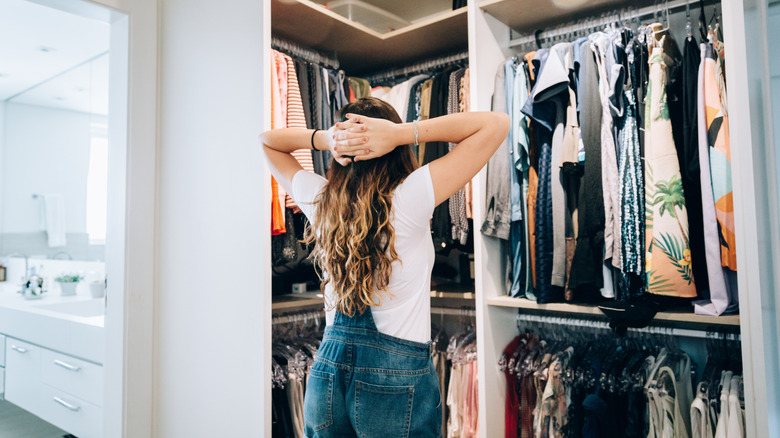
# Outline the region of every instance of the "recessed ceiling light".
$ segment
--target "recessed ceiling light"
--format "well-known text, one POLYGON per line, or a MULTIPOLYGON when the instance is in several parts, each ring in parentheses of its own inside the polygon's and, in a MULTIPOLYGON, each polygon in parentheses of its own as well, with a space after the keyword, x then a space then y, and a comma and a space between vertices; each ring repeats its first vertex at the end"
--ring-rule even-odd
POLYGON ((48 46, 41 46, 37 49, 40 51, 46 53, 48 53, 56 51, 58 49, 48 46))

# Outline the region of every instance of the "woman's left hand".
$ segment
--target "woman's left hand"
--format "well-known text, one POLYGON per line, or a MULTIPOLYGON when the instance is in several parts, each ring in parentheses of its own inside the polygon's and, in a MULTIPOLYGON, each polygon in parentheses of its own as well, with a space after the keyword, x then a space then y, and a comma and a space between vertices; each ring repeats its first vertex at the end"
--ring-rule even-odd
POLYGON ((376 118, 353 114, 347 114, 346 116, 349 122, 362 127, 362 132, 366 139, 363 145, 359 144, 351 147, 344 152, 354 156, 354 161, 365 161, 383 156, 392 151, 399 145, 404 143, 400 139, 400 125, 386 119, 376 118))

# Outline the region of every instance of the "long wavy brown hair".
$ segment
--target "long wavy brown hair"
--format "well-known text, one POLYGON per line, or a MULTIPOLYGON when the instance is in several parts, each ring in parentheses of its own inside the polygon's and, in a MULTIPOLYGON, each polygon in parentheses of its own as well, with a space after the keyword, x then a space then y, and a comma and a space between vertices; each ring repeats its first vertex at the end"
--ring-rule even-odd
MULTIPOLYGON (((316 214, 305 233, 304 243, 316 242, 312 255, 324 288, 328 283, 332 284, 336 299, 328 306, 350 316, 364 312, 368 306, 377 306, 381 304, 381 291, 386 293, 392 270, 391 263, 399 259, 395 247, 395 232, 392 222, 392 198, 395 188, 418 166, 410 145, 402 145, 382 157, 342 166, 333 160, 327 175, 328 182, 314 201, 316 214)), ((380 99, 369 97, 359 99, 344 106, 339 112, 338 119, 344 122, 348 113, 386 119, 396 123, 403 123, 394 108, 380 99)))

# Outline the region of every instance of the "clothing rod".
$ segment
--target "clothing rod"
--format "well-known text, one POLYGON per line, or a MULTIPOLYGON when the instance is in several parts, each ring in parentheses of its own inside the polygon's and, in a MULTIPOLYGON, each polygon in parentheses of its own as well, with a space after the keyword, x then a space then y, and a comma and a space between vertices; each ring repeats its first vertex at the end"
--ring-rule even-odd
POLYGON ((338 70, 339 66, 339 63, 337 59, 326 56, 310 48, 285 40, 276 37, 272 37, 272 48, 281 52, 287 53, 288 55, 303 59, 303 60, 324 65, 325 66, 338 70))
POLYGON ((303 322, 305 318, 305 320, 316 319, 320 319, 325 318, 325 314, 324 310, 318 310, 316 311, 300 312, 272 318, 272 325, 286 324, 294 322, 303 322))
POLYGON ((420 62, 404 67, 398 68, 376 73, 369 75, 364 78, 371 83, 378 81, 416 74, 426 72, 431 70, 437 68, 460 62, 468 59, 468 51, 420 62))
MULTIPOLYGON (((581 20, 562 24, 540 32, 528 34, 520 37, 510 39, 509 44, 509 48, 532 44, 536 42, 537 38, 541 41, 565 35, 571 33, 579 32, 590 29, 595 30, 619 21, 627 21, 655 16, 657 11, 663 14, 668 10, 669 14, 683 11, 686 9, 686 5, 690 5, 690 11, 694 12, 698 6, 699 0, 673 0, 664 5, 647 6, 647 7, 636 9, 625 9, 608 12, 597 18, 581 20)), ((705 6, 720 3, 720 0, 703 0, 705 6)))
MULTIPOLYGON (((554 324, 596 329, 611 330, 608 322, 586 319, 567 317, 557 317, 518 313, 516 318, 517 323, 525 322, 547 324, 554 324)), ((651 326, 642 328, 627 328, 630 332, 637 333, 676 336, 695 338, 708 338, 712 332, 697 330, 683 329, 664 327, 651 326)), ((728 334, 736 336, 736 339, 740 339, 740 334, 728 334)))

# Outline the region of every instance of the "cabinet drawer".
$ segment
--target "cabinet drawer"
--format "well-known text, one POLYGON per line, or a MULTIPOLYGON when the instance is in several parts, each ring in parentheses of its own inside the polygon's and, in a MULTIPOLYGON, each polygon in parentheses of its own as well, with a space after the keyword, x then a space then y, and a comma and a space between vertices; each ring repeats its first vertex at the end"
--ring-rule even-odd
POLYGON ((102 434, 102 408, 44 384, 41 384, 40 417, 58 427, 80 438, 100 438, 102 434))
POLYGON ((41 348, 9 337, 6 341, 6 375, 5 398, 18 406, 33 413, 37 412, 40 395, 40 358, 41 348))
POLYGON ((5 367, 5 346, 6 336, 4 335, 0 335, 0 367, 5 367))
POLYGON ((98 406, 102 406, 103 390, 103 371, 102 366, 71 357, 67 355, 43 349, 41 353, 41 374, 43 383, 98 406))

